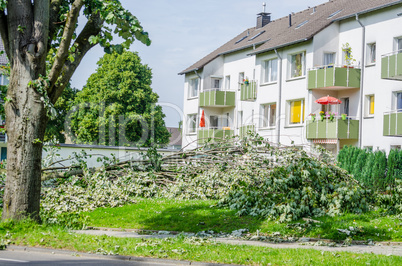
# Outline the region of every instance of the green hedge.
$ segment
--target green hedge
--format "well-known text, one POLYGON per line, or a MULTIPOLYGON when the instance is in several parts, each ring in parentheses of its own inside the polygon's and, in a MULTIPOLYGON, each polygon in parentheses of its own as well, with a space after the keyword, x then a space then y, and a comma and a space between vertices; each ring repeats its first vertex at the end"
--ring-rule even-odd
POLYGON ((395 179, 402 179, 402 150, 391 150, 387 159, 386 153, 382 151, 377 151, 373 152, 366 149, 362 149, 352 146, 345 146, 339 153, 337 158, 339 166, 347 171, 354 176, 354 178, 369 188, 377 190, 384 190, 389 186, 395 186, 395 179))

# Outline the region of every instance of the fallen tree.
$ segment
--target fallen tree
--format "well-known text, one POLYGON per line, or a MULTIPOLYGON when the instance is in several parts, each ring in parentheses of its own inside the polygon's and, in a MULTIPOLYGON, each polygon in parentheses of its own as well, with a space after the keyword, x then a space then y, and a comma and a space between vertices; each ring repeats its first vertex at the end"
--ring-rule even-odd
MULTIPOLYGON (((43 208, 49 210, 55 210, 59 212, 89 210, 102 206, 118 206, 131 201, 136 197, 156 197, 190 199, 212 199, 219 200, 219 205, 238 210, 239 215, 254 215, 283 222, 311 216, 338 215, 345 212, 360 213, 366 211, 369 205, 366 199, 368 192, 344 170, 336 166, 334 158, 323 149, 308 152, 294 147, 277 146, 256 135, 241 139, 237 137, 220 141, 214 140, 199 148, 164 156, 159 155, 155 149, 149 149, 143 160, 121 162, 108 160, 106 165, 97 169, 78 168, 68 169, 63 173, 58 168, 56 173, 64 179, 60 182, 48 181, 51 188, 44 188, 43 208)), ((49 168, 43 170, 51 172, 49 168)))

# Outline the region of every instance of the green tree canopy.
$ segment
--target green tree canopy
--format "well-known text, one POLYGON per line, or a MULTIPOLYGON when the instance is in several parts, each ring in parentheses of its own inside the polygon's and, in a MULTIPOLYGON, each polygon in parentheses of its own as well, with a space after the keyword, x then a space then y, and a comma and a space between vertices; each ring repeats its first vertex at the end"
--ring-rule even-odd
POLYGON ((98 61, 98 67, 95 73, 91 75, 82 91, 78 92, 75 102, 75 109, 71 116, 71 131, 79 143, 96 144, 113 146, 132 145, 149 146, 153 143, 164 144, 168 143, 170 135, 165 126, 163 118, 165 117, 160 106, 155 105, 158 100, 158 96, 151 88, 152 70, 146 65, 142 64, 140 58, 137 53, 126 51, 121 54, 115 53, 107 54, 98 61))

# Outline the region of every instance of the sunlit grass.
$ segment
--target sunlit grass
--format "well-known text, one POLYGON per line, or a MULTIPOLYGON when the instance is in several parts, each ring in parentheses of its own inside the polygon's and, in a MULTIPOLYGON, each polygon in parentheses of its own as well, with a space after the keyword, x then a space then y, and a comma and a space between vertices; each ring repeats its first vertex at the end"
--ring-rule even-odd
POLYGON ((0 223, 0 234, 3 239, 8 231, 8 237, 14 244, 65 249, 80 252, 86 252, 106 254, 117 254, 130 256, 147 257, 209 262, 254 265, 266 265, 270 263, 274 265, 386 265, 402 265, 402 257, 367 254, 356 254, 345 252, 326 252, 314 250, 298 249, 276 249, 252 246, 237 246, 206 241, 201 242, 182 237, 171 239, 155 239, 147 240, 127 238, 119 238, 103 236, 92 236, 75 234, 59 227, 42 225, 38 225, 32 222, 22 222, 18 223, 0 223))
MULTIPOLYGON (((336 240, 342 240, 347 238, 347 234, 341 233, 336 229, 347 229, 351 227, 361 227, 361 232, 350 236, 355 240, 394 241, 402 241, 402 217, 392 216, 385 216, 379 212, 371 212, 359 215, 355 214, 347 214, 335 217, 320 217, 312 219, 322 222, 306 228, 288 227, 288 224, 281 224, 277 222, 250 216, 238 216, 236 211, 225 208, 216 208, 216 201, 204 200, 146 199, 138 199, 138 203, 117 208, 101 208, 88 213, 90 226, 130 229, 161 230, 184 232, 197 232, 205 230, 213 230, 217 232, 230 232, 234 230, 246 228, 253 234, 257 230, 263 233, 279 232, 283 235, 302 237, 300 236, 317 237, 336 240)), ((291 224, 299 223, 304 224, 304 220, 288 223, 291 224)))

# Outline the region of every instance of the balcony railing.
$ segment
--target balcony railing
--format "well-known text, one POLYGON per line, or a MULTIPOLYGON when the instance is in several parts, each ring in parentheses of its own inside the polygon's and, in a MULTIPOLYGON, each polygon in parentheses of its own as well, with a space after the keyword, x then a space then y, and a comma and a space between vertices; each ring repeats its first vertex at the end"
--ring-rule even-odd
POLYGON ((245 83, 241 84, 241 90, 240 88, 241 96, 241 101, 254 101, 257 97, 257 82, 255 81, 251 81, 247 84, 245 83))
POLYGON ((213 89, 209 90, 204 90, 204 91, 200 93, 199 100, 199 106, 202 107, 230 107, 235 106, 235 91, 224 91, 217 89, 213 89))
POLYGON ((201 145, 211 140, 213 141, 215 139, 221 140, 223 139, 232 137, 234 135, 234 131, 229 127, 224 127, 220 128, 208 128, 210 129, 199 128, 197 134, 198 144, 201 145))
POLYGON ((359 133, 359 121, 353 119, 347 118, 344 120, 339 118, 335 118, 332 120, 328 118, 322 120, 317 118, 315 121, 311 120, 307 120, 306 133, 307 139, 358 139, 359 133))
POLYGON ((386 136, 402 136, 402 109, 398 110, 396 110, 389 112, 384 113, 383 128, 383 135, 386 136))
POLYGON ((396 51, 383 55, 382 54, 381 63, 381 78, 386 79, 398 80, 402 80, 402 50, 398 50, 400 51, 396 51))
POLYGON ((339 66, 331 65, 329 66, 325 66, 309 69, 308 74, 308 89, 319 89, 323 88, 328 89, 335 89, 356 88, 360 88, 360 84, 361 70, 356 66, 339 66))
POLYGON ((244 125, 239 128, 239 136, 243 138, 244 137, 250 132, 255 132, 255 125, 244 125))

